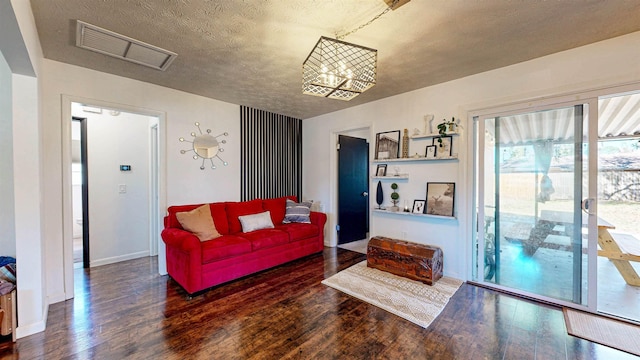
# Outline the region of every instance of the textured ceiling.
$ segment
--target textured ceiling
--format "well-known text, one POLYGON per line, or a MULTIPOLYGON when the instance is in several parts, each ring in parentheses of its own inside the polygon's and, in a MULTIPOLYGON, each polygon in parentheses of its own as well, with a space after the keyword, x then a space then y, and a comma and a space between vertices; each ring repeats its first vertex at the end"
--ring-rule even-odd
POLYGON ((225 101, 304 119, 428 86, 633 32, 640 30, 640 0, 614 0, 513 1, 505 0, 412 0, 343 40, 378 50, 378 80, 376 86, 349 102, 303 95, 301 91, 301 73, 302 63, 321 35, 334 37, 354 29, 370 20, 386 8, 384 0, 66 0, 30 0, 45 58, 118 75, 225 101), (75 20, 81 20, 177 53, 178 57, 167 71, 163 72, 75 47, 75 20))

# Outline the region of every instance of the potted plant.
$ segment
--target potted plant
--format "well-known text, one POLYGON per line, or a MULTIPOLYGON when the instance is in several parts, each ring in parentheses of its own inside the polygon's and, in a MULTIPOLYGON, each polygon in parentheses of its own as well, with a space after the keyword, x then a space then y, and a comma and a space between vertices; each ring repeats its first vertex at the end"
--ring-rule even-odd
POLYGON ((391 198, 393 203, 393 207, 390 208, 390 211, 399 211, 399 207, 397 205, 399 201, 399 194, 395 191, 398 189, 398 185, 396 183, 392 183, 391 186, 391 188, 393 191, 390 196, 391 198))
POLYGON ((451 120, 442 119, 444 120, 439 124, 437 126, 439 136, 437 138, 440 147, 442 147, 443 146, 442 141, 443 136, 447 136, 447 132, 455 132, 457 128, 459 125, 456 121, 454 117, 453 116, 451 120))

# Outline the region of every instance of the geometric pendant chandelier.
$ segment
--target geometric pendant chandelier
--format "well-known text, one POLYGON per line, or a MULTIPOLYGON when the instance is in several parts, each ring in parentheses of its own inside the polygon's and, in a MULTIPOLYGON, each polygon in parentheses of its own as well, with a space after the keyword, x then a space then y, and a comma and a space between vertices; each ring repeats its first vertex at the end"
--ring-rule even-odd
POLYGON ((326 97, 331 99, 350 100, 372 87, 376 84, 377 60, 377 50, 322 36, 306 59, 303 64, 303 94, 326 97))

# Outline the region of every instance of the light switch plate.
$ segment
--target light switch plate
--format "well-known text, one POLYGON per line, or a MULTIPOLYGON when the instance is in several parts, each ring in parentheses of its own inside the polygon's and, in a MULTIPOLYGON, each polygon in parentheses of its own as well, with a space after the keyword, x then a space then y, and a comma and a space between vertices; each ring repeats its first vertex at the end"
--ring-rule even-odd
POLYGON ((120 184, 118 185, 119 191, 119 193, 126 193, 127 191, 126 184, 120 184))

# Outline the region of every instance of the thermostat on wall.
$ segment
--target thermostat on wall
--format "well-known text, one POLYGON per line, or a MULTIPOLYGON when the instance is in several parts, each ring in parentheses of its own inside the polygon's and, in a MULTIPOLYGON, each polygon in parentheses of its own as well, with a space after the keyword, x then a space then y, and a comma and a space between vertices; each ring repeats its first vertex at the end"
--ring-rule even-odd
POLYGON ((131 171, 131 165, 120 165, 120 171, 131 171))

